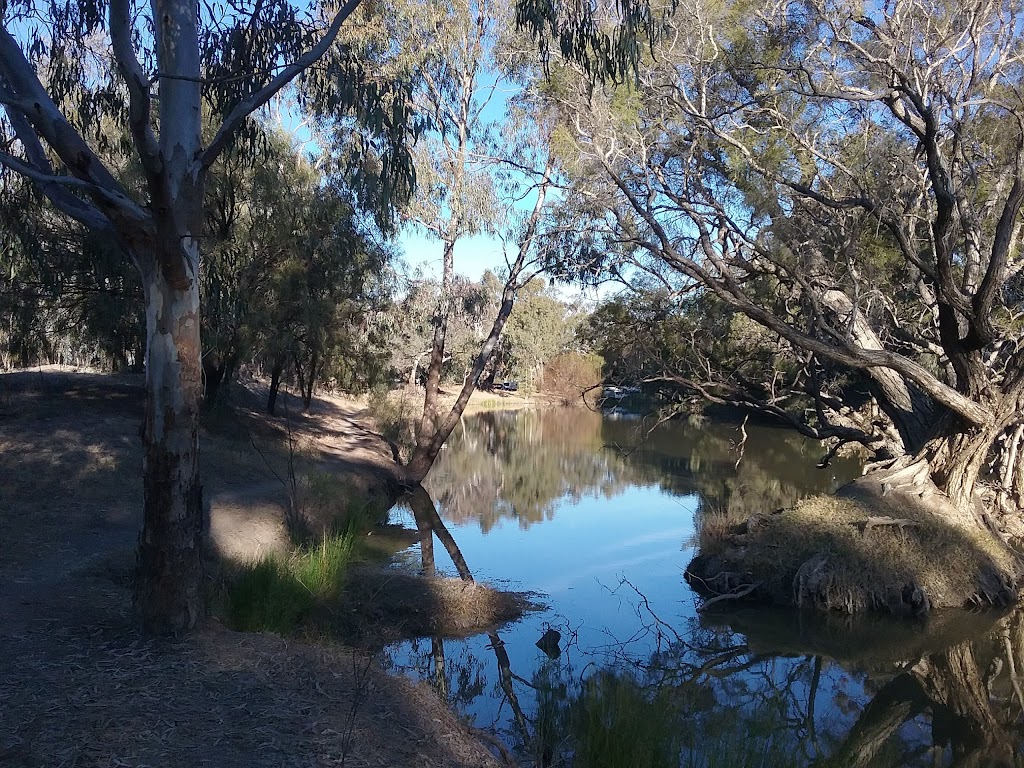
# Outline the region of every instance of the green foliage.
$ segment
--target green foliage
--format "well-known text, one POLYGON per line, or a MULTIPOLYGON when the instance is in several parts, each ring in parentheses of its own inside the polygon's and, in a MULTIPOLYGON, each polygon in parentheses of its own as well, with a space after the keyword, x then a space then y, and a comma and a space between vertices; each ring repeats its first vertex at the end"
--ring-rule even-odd
POLYGON ((552 42, 557 45, 560 57, 576 64, 596 83, 614 83, 627 81, 635 76, 637 63, 643 51, 653 45, 660 35, 662 24, 675 10, 678 1, 652 2, 645 0, 618 0, 615 4, 615 23, 609 23, 600 6, 588 3, 556 3, 549 0, 519 0, 516 4, 516 25, 534 39, 546 64, 560 58, 551 51, 552 42))
POLYGON ((679 735, 672 711, 660 697, 651 698, 629 678, 610 675, 595 675, 586 682, 580 695, 573 703, 569 716, 570 726, 576 747, 573 765, 579 768, 676 768, 679 764, 679 735))
POLYGON ((258 361, 269 371, 276 368, 295 377, 305 398, 317 383, 330 381, 356 392, 366 390, 385 376, 385 340, 367 318, 383 309, 391 290, 387 266, 393 256, 374 229, 373 220, 358 209, 350 193, 328 180, 293 148, 285 135, 268 130, 261 150, 256 153, 241 149, 228 153, 214 170, 208 185, 207 227, 218 236, 209 244, 203 268, 204 335, 207 382, 229 380, 241 362, 258 361))
POLYGON ((415 445, 414 418, 416 411, 413 403, 406 396, 404 391, 393 395, 386 386, 378 385, 371 390, 368 408, 378 428, 389 444, 398 450, 404 460, 415 445))
POLYGON ((293 634, 308 628, 315 612, 337 597, 344 583, 345 574, 354 557, 354 535, 347 534, 322 539, 318 544, 298 550, 289 557, 270 555, 241 568, 228 585, 225 610, 228 623, 238 631, 268 631, 280 634, 293 634))
POLYGON ((52 362, 120 369, 141 365, 144 346, 141 285, 136 273, 115 244, 59 217, 50 204, 17 175, 5 174, 0 182, 0 336, 0 366, 24 366, 52 362))
MULTIPOLYGON (((409 200, 415 180, 410 147, 424 122, 410 112, 410 72, 380 69, 383 48, 347 32, 302 80, 300 89, 283 91, 304 119, 316 115, 321 146, 325 130, 348 138, 343 147, 313 173, 301 155, 258 119, 247 120, 228 140, 226 151, 205 177, 206 196, 202 238, 203 354, 206 392, 209 397, 243 365, 254 361, 257 338, 250 321, 265 303, 268 262, 295 248, 281 236, 286 227, 306 227, 310 237, 324 237, 309 226, 310 194, 282 203, 296 175, 306 175, 307 192, 342 184, 321 197, 342 197, 358 215, 339 217, 340 227, 374 237, 394 227, 396 208, 409 200)), ((4 217, 4 226, 30 236, 16 259, 0 258, 0 271, 10 276, 0 291, 9 301, 0 301, 6 364, 52 361, 95 364, 118 368, 141 364, 144 344, 141 289, 129 258, 117 249, 109 231, 96 243, 52 207, 15 189, 20 179, 9 170, 4 172, 3 206, 22 215, 4 217)), ((92 2, 55 5, 28 0, 4 6, 5 21, 62 113, 116 177, 117 191, 145 208, 153 195, 128 126, 128 90, 109 46, 114 9, 92 2)), ((280 73, 276 63, 299 60, 326 31, 324 13, 305 4, 278 0, 268 3, 216 4, 199 8, 197 40, 186 36, 174 45, 197 45, 203 73, 201 99, 194 107, 205 115, 204 140, 212 144, 222 119, 280 73)), ((382 375, 380 341, 329 332, 312 344, 325 350, 299 353, 307 379, 331 379, 360 390, 382 375)), ((127 5, 128 45, 140 62, 142 81, 155 84, 158 55, 154 47, 152 7, 127 5)), ((360 327, 362 311, 343 313, 334 326, 360 327)), ((0 127, 6 146, 15 146, 13 119, 0 127)), ((148 124, 160 135, 158 103, 148 124)), ((384 273, 379 263, 367 266, 375 277, 384 273)), ((68 172, 57 162, 56 174, 68 172)))
MULTIPOLYGON (((367 213, 358 208, 350 192, 331 183, 292 146, 287 136, 262 124, 251 142, 234 146, 212 168, 207 178, 204 252, 200 275, 206 392, 208 401, 216 400, 220 384, 229 382, 242 365, 256 362, 270 368, 279 360, 308 392, 314 383, 329 381, 353 391, 364 391, 387 376, 387 341, 368 317, 384 308, 392 290, 387 266, 393 257, 367 213)), ((7 174, 0 195, 4 213, 0 233, 5 246, 0 255, 0 311, 5 364, 23 366, 38 362, 62 362, 118 369, 142 365, 145 335, 141 284, 133 267, 114 244, 60 218, 23 180, 7 174)))
POLYGON ((450 245, 463 238, 498 231, 508 213, 506 204, 500 201, 495 164, 486 160, 495 154, 498 131, 494 111, 488 108, 494 99, 494 89, 485 82, 485 76, 505 84, 498 56, 503 53, 498 42, 508 14, 505 6, 493 0, 462 0, 442 3, 431 0, 427 2, 396 2, 392 7, 391 43, 406 54, 422 76, 412 94, 414 109, 430 126, 423 132, 415 150, 417 188, 406 215, 426 236, 450 245))
MULTIPOLYGON (((796 384, 805 371, 797 350, 745 315, 729 307, 709 293, 697 293, 684 302, 662 290, 638 290, 610 299, 598 307, 579 330, 581 340, 603 357, 605 382, 630 385, 647 382, 646 388, 669 402, 686 402, 693 408, 708 400, 720 404, 750 406, 769 401, 782 402, 777 393, 782 389, 793 399, 788 404, 797 409, 807 406, 806 394, 796 384)), ((836 369, 823 364, 814 372, 820 387, 842 393, 855 403, 861 396, 836 369)), ((770 292, 765 285, 765 305, 775 305, 770 292)), ((751 283, 751 293, 759 288, 751 283)))
MULTIPOLYGON (((478 284, 456 274, 449 289, 450 306, 448 315, 444 365, 441 380, 451 383, 461 383, 479 351, 480 344, 490 331, 500 298, 502 285, 489 270, 478 284)), ((413 279, 405 293, 386 314, 384 319, 390 326, 383 330, 391 344, 391 368, 394 380, 413 383, 424 376, 432 343, 434 317, 441 300, 441 287, 437 281, 425 279, 413 279)), ((497 359, 502 360, 502 348, 498 348, 497 359)))
POLYGON ((527 388, 537 388, 540 383, 544 364, 569 347, 575 338, 575 318, 571 313, 571 308, 549 292, 544 281, 536 278, 522 288, 504 331, 500 353, 500 359, 506 378, 516 379, 527 388))

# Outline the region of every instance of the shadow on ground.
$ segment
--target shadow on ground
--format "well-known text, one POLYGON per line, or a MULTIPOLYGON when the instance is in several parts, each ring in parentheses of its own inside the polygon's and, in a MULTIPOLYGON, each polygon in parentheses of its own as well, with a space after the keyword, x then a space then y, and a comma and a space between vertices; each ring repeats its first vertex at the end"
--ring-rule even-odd
MULTIPOLYGON (((214 623, 184 641, 147 639, 131 628, 131 590, 135 541, 142 513, 138 427, 143 397, 137 380, 29 373, 0 376, 0 535, 4 541, 0 562, 0 762, 5 766, 373 766, 490 766, 495 760, 429 691, 381 672, 375 659, 339 646, 321 646, 267 635, 234 633, 214 623)), ((252 458, 239 439, 209 453, 225 476, 207 473, 207 489, 245 494, 252 458)))

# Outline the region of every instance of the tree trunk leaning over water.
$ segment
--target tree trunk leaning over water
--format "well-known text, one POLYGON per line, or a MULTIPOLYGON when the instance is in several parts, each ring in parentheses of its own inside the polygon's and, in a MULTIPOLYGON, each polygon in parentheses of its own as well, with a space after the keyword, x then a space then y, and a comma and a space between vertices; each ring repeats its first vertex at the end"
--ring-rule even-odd
MULTIPOLYGON (((545 207, 554 169, 554 157, 549 154, 539 181, 535 204, 520 236, 516 259, 510 266, 509 273, 504 285, 500 304, 490 331, 482 343, 455 402, 442 422, 438 421, 436 410, 437 391, 439 380, 434 382, 432 415, 428 426, 426 404, 415 451, 407 464, 406 471, 411 483, 418 484, 425 478, 445 443, 459 422, 472 395, 478 386, 482 375, 496 348, 502 332, 511 313, 520 289, 537 274, 528 270, 545 207)), ((426 403, 431 403, 431 375, 428 373, 426 403)), ((435 369, 432 361, 431 372, 435 369)))
MULTIPOLYGON (((539 269, 535 245, 555 164, 547 115, 535 105, 521 78, 532 64, 508 47, 511 40, 506 34, 513 18, 508 5, 495 0, 457 1, 426 15, 417 3, 399 4, 396 12, 407 15, 407 26, 400 44, 427 53, 420 69, 422 79, 413 97, 416 108, 432 125, 420 139, 417 165, 418 193, 405 216, 441 246, 442 260, 439 291, 433 315, 422 412, 418 424, 415 449, 405 468, 410 487, 422 481, 460 418, 492 355, 519 290, 539 269), (439 396, 445 361, 450 359, 449 332, 460 301, 455 251, 477 235, 496 235, 519 246, 515 259, 504 258, 509 271, 494 321, 463 380, 454 406, 443 413, 439 396), (492 100, 502 93, 509 93, 509 108, 501 119, 493 119, 492 100), (540 201, 526 217, 521 211, 521 202, 538 193, 540 201)), ((413 384, 418 368, 418 357, 409 380, 413 384)))
MULTIPOLYGON (((649 29, 654 56, 632 62, 628 99, 613 82, 594 89, 597 46, 574 45, 576 84, 563 72, 550 97, 578 159, 577 182, 564 198, 565 211, 580 217, 581 243, 567 246, 564 262, 581 273, 654 275, 668 294, 704 302, 716 312, 750 320, 780 364, 753 380, 744 357, 722 357, 713 340, 696 338, 698 364, 664 365, 650 380, 782 419, 812 438, 861 443, 876 455, 870 471, 911 477, 916 495, 943 497, 932 509, 942 524, 1000 538, 1024 537, 1024 336, 1020 331, 1024 184, 1024 123, 1015 107, 1024 97, 1024 53, 1015 27, 1024 16, 1024 3, 989 0, 970 6, 915 0, 867 9, 860 16, 834 0, 810 0, 796 16, 780 5, 736 20, 714 3, 699 3, 662 20, 665 28, 649 29)), ((565 3, 556 27, 569 38, 590 28, 575 5, 565 3)))

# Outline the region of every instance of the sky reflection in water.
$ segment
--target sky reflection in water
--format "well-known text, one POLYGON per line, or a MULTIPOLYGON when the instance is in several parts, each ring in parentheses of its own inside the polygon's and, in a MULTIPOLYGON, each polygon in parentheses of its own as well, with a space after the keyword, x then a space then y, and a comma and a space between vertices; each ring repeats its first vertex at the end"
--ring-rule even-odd
MULTIPOLYGON (((838 461, 826 470, 815 469, 822 448, 788 431, 751 424, 738 468, 739 425, 668 423, 647 435, 648 424, 575 410, 496 412, 469 418, 445 450, 426 484, 476 579, 503 587, 542 593, 547 608, 501 630, 463 640, 422 639, 388 649, 394 667, 429 681, 478 727, 495 729, 524 764, 595 766, 639 765, 930 765, 964 761, 985 766, 1012 759, 1021 742, 1003 726, 1020 715, 1019 694, 1006 670, 1023 666, 1024 628, 1018 617, 948 616, 926 627, 873 620, 851 622, 842 617, 819 618, 782 611, 749 610, 701 617, 682 573, 693 554, 695 517, 715 509, 745 514, 787 506, 808 493, 830 491, 859 473, 855 461, 838 461), (561 631, 563 653, 552 661, 534 644, 549 626, 561 631), (497 639, 508 658, 492 649, 497 639)), ((456 574, 443 546, 434 546, 439 570, 456 574)), ((415 567, 420 559, 415 549, 405 555, 415 567)))

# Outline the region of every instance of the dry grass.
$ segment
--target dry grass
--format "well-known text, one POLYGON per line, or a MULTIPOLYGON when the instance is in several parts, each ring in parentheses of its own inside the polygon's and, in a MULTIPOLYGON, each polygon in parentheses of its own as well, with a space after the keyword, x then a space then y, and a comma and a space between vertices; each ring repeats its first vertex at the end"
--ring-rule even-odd
POLYGON ((241 635, 214 627, 182 643, 148 641, 130 634, 93 630, 65 631, 43 638, 32 633, 4 641, 5 653, 0 672, 0 764, 62 766, 205 766, 228 767, 333 766, 368 767, 401 766, 489 766, 497 764, 430 692, 379 671, 372 660, 341 648, 322 647, 265 635, 241 635))
POLYGON ((1019 564, 1016 556, 996 539, 980 529, 975 530, 946 523, 933 509, 912 495, 897 493, 886 496, 860 492, 834 496, 811 497, 789 509, 741 523, 710 514, 700 532, 700 553, 687 572, 692 585, 708 594, 735 593, 750 589, 749 597, 784 604, 809 605, 851 613, 874 610, 903 615, 943 608, 1003 604, 1014 597, 1019 564), (865 525, 869 518, 879 518, 882 525, 865 525), (888 524, 894 520, 905 521, 898 525, 888 524))
POLYGON ((6 383, 10 404, 0 416, 0 523, 4 543, 0 550, 0 569, 21 567, 36 560, 41 550, 70 547, 74 539, 85 534, 92 537, 135 531, 141 518, 141 460, 138 427, 141 416, 141 389, 116 381, 104 388, 89 378, 72 387, 56 381, 45 387, 36 375, 25 377, 32 388, 6 383))
POLYGON ((525 611, 538 609, 527 594, 497 590, 482 584, 450 578, 416 576, 393 569, 363 567, 354 569, 349 573, 342 606, 341 627, 350 642, 376 644, 393 642, 400 639, 419 636, 464 637, 495 629, 522 616, 525 611))
MULTIPOLYGON (((0 638, 0 765, 23 766, 384 766, 491 766, 497 763, 431 692, 382 673, 367 657, 338 645, 322 646, 276 636, 232 633, 213 623, 184 642, 151 641, 133 632, 130 619, 134 547, 141 519, 140 445, 138 431, 142 413, 142 391, 136 379, 33 374, 0 377, 5 395, 0 412, 0 638)), ((245 431, 230 419, 210 425, 203 435, 203 471, 213 533, 223 535, 217 547, 245 559, 288 543, 281 524, 283 489, 252 448, 245 431), (250 535, 261 525, 267 536, 250 535)), ((345 422, 346 414, 331 406, 296 421, 319 462, 309 470, 365 473, 370 490, 387 455, 369 431, 345 422)), ((281 457, 278 425, 256 413, 239 417, 281 457)))

